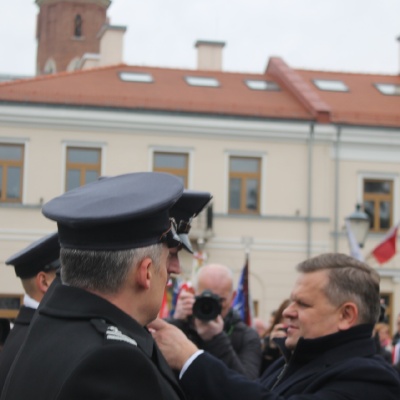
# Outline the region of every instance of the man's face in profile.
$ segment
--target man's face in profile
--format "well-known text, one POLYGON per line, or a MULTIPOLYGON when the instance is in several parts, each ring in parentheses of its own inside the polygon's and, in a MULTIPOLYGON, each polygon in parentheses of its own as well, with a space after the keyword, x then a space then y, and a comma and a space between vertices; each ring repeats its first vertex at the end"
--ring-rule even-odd
POLYGON ((334 305, 327 298, 323 290, 328 282, 328 274, 326 270, 307 273, 301 273, 296 282, 291 295, 291 301, 289 305, 283 312, 283 316, 289 320, 288 326, 287 337, 284 345, 291 350, 294 350, 300 337, 307 339, 312 339, 334 333, 339 331, 339 322, 341 318, 341 308, 334 305))
POLYGON ((177 275, 181 273, 180 263, 178 253, 182 248, 180 245, 179 247, 171 248, 169 250, 169 255, 167 261, 167 268, 168 274, 172 273, 177 274, 177 275))

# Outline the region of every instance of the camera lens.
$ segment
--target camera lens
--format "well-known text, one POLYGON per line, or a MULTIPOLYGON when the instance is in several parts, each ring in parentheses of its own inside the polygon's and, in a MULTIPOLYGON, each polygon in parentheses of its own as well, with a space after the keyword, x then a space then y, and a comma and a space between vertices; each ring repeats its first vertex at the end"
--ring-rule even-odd
POLYGON ((204 291, 200 296, 196 296, 196 300, 193 306, 193 315, 197 318, 204 321, 209 321, 215 319, 220 314, 222 309, 221 304, 221 300, 219 296, 214 294, 210 291, 204 291))

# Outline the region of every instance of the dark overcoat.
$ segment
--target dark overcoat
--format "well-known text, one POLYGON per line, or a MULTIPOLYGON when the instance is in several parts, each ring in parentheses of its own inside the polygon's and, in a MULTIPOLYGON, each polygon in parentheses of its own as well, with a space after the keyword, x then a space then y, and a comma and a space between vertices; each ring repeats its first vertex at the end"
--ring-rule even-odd
POLYGON ((5 379, 14 360, 25 339, 27 333, 32 319, 36 310, 30 307, 22 306, 14 322, 14 325, 8 336, 2 351, 0 354, 0 394, 1 394, 5 379))
POLYGON ((293 354, 286 351, 286 359, 283 357, 268 368, 260 379, 255 382, 248 381, 238 374, 226 368, 224 364, 210 355, 205 353, 199 356, 189 367, 181 380, 181 384, 188 398, 192 400, 202 399, 213 400, 227 399, 232 400, 351 400, 375 400, 379 399, 396 400, 400 399, 400 381, 394 369, 376 353, 376 349, 372 335, 372 326, 361 325, 346 331, 337 333, 316 339, 300 339, 293 354))
POLYGON ((50 400, 151 399, 179 400, 184 398, 175 377, 154 342, 150 333, 129 316, 107 301, 86 291, 58 284, 35 318, 18 358, 14 363, 7 378, 2 395, 1 400, 18 400, 31 399, 50 400))

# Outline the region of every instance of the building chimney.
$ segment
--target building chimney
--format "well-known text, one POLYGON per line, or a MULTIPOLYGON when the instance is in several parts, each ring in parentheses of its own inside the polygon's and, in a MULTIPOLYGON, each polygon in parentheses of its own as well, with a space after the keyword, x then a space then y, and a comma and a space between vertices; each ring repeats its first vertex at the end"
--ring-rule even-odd
POLYGON ((100 42, 100 66, 113 65, 119 64, 123 62, 123 39, 127 28, 124 26, 117 26, 105 24, 101 29, 98 35, 100 42))
POLYGON ((197 49, 197 67, 199 70, 222 71, 222 50, 225 46, 225 42, 199 40, 194 44, 197 49))

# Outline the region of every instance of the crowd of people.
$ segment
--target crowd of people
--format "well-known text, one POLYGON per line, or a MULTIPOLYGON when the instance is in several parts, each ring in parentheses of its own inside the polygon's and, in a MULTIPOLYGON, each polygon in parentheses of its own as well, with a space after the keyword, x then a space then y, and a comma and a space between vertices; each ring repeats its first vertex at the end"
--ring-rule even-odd
POLYGON ((378 322, 381 314, 379 276, 369 265, 344 254, 323 254, 301 262, 296 267, 298 276, 293 288, 274 313, 269 323, 258 320, 258 330, 245 324, 232 307, 235 292, 231 269, 225 265, 212 263, 199 268, 192 290, 181 290, 173 315, 165 320, 157 318, 169 275, 180 273, 179 250, 192 251, 188 236, 191 221, 211 199, 210 193, 184 190, 180 179, 164 173, 134 173, 105 178, 65 193, 45 204, 42 211, 45 217, 57 222, 58 231, 36 242, 9 258, 6 263, 13 266, 25 290, 24 304, 0 354, 0 400, 49 399, 136 399, 283 400, 400 399, 400 315, 397 322, 399 330, 392 338, 385 322, 378 322))

